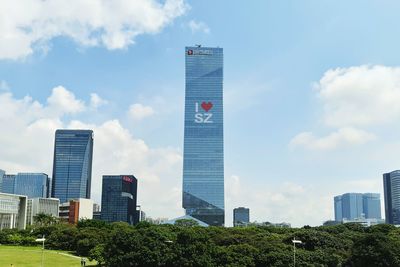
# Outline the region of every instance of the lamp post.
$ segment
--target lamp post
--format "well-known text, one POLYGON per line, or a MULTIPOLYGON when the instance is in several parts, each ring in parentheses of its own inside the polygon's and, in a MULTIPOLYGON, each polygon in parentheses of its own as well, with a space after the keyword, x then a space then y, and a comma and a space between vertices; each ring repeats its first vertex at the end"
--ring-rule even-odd
POLYGON ((35 240, 37 242, 42 242, 42 254, 41 263, 41 267, 45 266, 44 265, 44 245, 45 239, 46 241, 44 234, 43 237, 35 240))
POLYGON ((295 237, 292 241, 293 245, 293 266, 295 267, 296 265, 295 250, 296 252, 296 244, 302 244, 302 241, 298 240, 296 240, 295 237))

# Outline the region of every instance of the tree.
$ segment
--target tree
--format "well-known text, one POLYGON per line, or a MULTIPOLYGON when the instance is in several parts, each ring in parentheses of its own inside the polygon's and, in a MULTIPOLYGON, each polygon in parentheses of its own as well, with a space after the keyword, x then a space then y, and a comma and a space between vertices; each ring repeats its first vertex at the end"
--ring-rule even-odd
POLYGON ((174 225, 184 227, 189 227, 198 226, 199 224, 198 222, 192 219, 179 219, 175 221, 174 225))

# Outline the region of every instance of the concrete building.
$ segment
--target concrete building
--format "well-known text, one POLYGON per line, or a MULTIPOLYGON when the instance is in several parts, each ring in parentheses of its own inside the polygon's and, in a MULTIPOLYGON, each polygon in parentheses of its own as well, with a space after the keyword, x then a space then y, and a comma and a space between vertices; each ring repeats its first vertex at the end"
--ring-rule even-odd
POLYGON ((240 207, 233 209, 233 226, 243 226, 247 225, 250 221, 250 219, 249 212, 250 212, 249 208, 240 207))
POLYGON ((83 198, 82 198, 71 200, 68 202, 60 204, 59 213, 59 217, 64 220, 72 224, 77 224, 79 220, 86 219, 93 219, 93 204, 94 204, 92 200, 83 198))
POLYGON ((59 199, 51 198, 34 198, 32 199, 28 199, 27 208, 27 220, 26 218, 27 225, 32 225, 34 222, 34 217, 39 214, 42 213, 48 215, 50 215, 57 218, 59 217, 59 199))
POLYGON ((27 196, 16 195, 10 194, 0 193, 0 230, 5 229, 10 229, 17 228, 21 230, 26 228, 27 204, 27 196))

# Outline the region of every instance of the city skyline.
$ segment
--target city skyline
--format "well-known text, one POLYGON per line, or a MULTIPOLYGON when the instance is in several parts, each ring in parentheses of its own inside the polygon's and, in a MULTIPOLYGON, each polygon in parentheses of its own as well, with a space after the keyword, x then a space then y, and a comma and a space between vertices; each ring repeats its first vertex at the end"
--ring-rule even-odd
MULTIPOLYGON (((400 115, 396 105, 399 95, 399 56, 397 52, 400 38, 396 35, 399 3, 392 1, 382 3, 356 1, 352 2, 318 3, 314 1, 289 2, 255 1, 245 7, 231 2, 191 1, 175 0, 166 6, 160 1, 152 1, 147 10, 151 23, 134 15, 146 12, 135 8, 97 7, 108 11, 101 16, 90 8, 80 19, 74 11, 88 9, 77 2, 66 7, 72 16, 59 18, 60 10, 37 1, 38 13, 16 15, 0 10, 7 27, 0 29, 0 104, 3 108, 0 122, 8 128, 0 134, 0 168, 8 173, 27 172, 43 172, 51 175, 54 131, 58 129, 93 129, 96 140, 94 148, 92 198, 100 204, 102 174, 133 172, 139 181, 138 201, 150 217, 179 217, 183 212, 181 206, 183 151, 184 61, 181 50, 187 45, 201 44, 205 46, 224 48, 225 194, 226 225, 230 225, 233 207, 251 207, 253 220, 285 221, 297 226, 318 225, 334 216, 332 198, 344 192, 377 192, 383 196, 382 174, 400 168, 398 153, 400 130, 396 123, 400 115), (118 18, 114 25, 122 27, 111 27, 109 18, 118 18), (131 22, 133 17, 144 23, 131 22), (228 3, 231 12, 225 12, 228 3), (358 12, 361 5, 364 12, 358 12)), ((26 10, 14 1, 12 10, 26 10)))

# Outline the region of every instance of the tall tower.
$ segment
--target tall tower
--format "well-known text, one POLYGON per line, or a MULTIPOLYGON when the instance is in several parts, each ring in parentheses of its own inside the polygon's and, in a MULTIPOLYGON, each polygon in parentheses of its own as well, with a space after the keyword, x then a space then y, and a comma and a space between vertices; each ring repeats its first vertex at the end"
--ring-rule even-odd
POLYGON ((101 213, 101 220, 108 222, 116 222, 121 221, 126 222, 132 225, 138 223, 139 219, 139 215, 136 209, 137 201, 137 179, 132 175, 103 175, 101 213))
POLYGON ((183 207, 187 214, 210 225, 224 226, 224 157, 223 134, 223 48, 196 47, 185 47, 185 68, 186 72, 185 89, 184 155, 183 172, 183 207))
POLYGON ((53 164, 52 197, 60 199, 60 203, 66 202, 72 199, 83 198, 90 198, 92 165, 93 143, 93 130, 57 130, 55 136, 54 157, 53 164))
POLYGON ((389 173, 383 174, 384 189, 384 193, 385 215, 386 223, 391 224, 400 225, 400 170, 396 170, 389 173))

